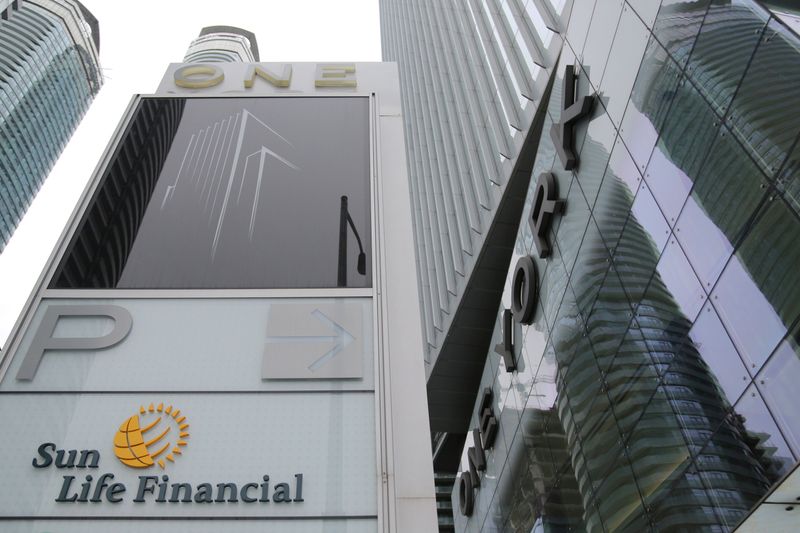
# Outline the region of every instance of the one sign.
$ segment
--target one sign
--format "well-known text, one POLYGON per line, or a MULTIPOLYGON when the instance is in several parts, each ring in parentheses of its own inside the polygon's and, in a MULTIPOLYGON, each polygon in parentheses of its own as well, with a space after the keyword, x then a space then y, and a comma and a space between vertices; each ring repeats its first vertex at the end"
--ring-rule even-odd
MULTIPOLYGON (((226 92, 240 92, 244 94, 275 93, 295 93, 299 91, 351 91, 358 88, 360 71, 355 63, 274 63, 258 62, 252 63, 233 62, 229 63, 205 63, 171 64, 159 86, 158 93, 179 92, 205 93, 226 92)), ((365 86, 374 85, 368 82, 365 86)))

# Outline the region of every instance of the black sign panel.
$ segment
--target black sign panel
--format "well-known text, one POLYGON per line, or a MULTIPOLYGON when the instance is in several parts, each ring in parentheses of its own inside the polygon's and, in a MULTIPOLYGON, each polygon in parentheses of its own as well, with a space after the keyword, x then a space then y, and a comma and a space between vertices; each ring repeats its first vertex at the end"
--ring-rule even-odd
POLYGON ((118 288, 167 289, 367 287, 371 285, 369 101, 364 97, 241 98, 143 98, 98 188, 54 280, 55 288, 118 288))

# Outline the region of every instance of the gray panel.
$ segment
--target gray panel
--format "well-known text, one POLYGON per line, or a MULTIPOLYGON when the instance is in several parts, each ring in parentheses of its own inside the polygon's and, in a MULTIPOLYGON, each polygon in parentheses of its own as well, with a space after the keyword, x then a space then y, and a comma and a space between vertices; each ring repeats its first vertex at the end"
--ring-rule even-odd
POLYGON ((267 326, 267 343, 262 372, 262 379, 314 379, 337 378, 361 378, 363 374, 363 356, 365 339, 362 330, 364 306, 360 304, 351 304, 341 301, 333 304, 277 303, 272 305, 267 326))

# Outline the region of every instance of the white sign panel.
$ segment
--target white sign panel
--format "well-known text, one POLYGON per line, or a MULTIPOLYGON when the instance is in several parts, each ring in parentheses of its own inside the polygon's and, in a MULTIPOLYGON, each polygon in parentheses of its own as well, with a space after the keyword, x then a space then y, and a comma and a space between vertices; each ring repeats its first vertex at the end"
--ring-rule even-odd
POLYGON ((202 393, 167 394, 161 393, 54 394, 50 393, 3 394, 0 403, 0 446, 4 455, 3 482, 0 486, 0 517, 191 517, 195 516, 242 517, 377 517, 377 482, 373 394, 364 392, 270 393, 226 394, 202 393))
POLYGON ((0 391, 132 391, 143 390, 186 391, 372 390, 374 381, 372 322, 372 304, 370 298, 242 299, 72 299, 44 300, 39 307, 0 385, 0 391))

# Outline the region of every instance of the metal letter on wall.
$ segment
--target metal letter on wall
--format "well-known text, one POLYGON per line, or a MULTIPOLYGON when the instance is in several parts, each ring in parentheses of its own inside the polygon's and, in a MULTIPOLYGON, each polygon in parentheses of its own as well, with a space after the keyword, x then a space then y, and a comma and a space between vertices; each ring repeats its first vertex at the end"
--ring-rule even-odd
POLYGON ((472 430, 474 445, 467 451, 468 465, 468 470, 462 473, 459 479, 459 504, 460 512, 465 516, 471 516, 474 506, 474 489, 480 487, 480 478, 478 471, 486 471, 486 458, 485 451, 493 448, 498 429, 498 421, 493 412, 492 406, 493 394, 491 388, 485 388, 479 409, 479 427, 472 430))
POLYGON ((357 85, 355 64, 318 64, 316 69, 315 82, 315 88, 326 87, 355 88, 357 85))
POLYGON ((46 350, 98 350, 116 345, 126 337, 132 328, 132 318, 130 313, 124 308, 114 305, 53 305, 48 307, 17 373, 16 380, 29 381, 33 379, 46 350), (104 317, 111 318, 114 322, 114 328, 108 333, 100 337, 53 337, 58 322, 61 317, 104 317))
POLYGON ((576 166, 578 161, 575 153, 573 129, 574 124, 583 117, 589 114, 594 104, 595 95, 585 96, 576 101, 575 96, 577 75, 575 65, 567 65, 563 85, 563 109, 561 115, 561 122, 553 125, 550 132, 561 161, 566 170, 571 170, 576 166))
POLYGON ((544 173, 539 176, 534 195, 531 215, 529 223, 540 259, 550 256, 550 245, 547 235, 552 223, 553 215, 562 213, 566 203, 558 198, 557 183, 552 173, 544 173))
POLYGON ((220 67, 208 64, 191 64, 179 68, 174 73, 174 83, 179 87, 193 89, 202 89, 212 87, 218 85, 224 81, 224 72, 220 67))
POLYGON ((523 256, 518 261, 515 267, 512 282, 511 307, 514 319, 521 324, 529 325, 532 324, 537 303, 537 281, 535 264, 530 256, 523 256))
POLYGON ((284 64, 280 75, 267 68, 265 64, 259 64, 257 63, 248 65, 245 71, 243 84, 245 88, 252 88, 257 76, 262 78, 275 87, 287 88, 290 86, 292 74, 292 66, 289 64, 284 64))
POLYGON ((502 324, 503 340, 495 348, 495 352, 499 354, 503 359, 506 372, 513 372, 517 370, 517 366, 515 354, 515 329, 514 316, 512 311, 504 308, 502 316, 502 324))

